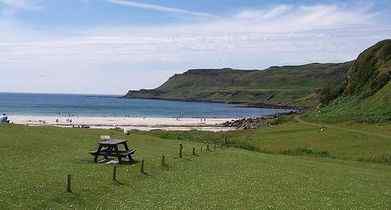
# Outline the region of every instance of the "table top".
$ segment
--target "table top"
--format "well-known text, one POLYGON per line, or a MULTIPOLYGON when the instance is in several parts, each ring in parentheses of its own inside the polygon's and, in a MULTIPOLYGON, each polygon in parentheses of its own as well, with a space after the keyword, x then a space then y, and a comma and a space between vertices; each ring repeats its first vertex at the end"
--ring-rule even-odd
POLYGON ((127 142, 127 140, 111 139, 107 140, 104 140, 98 143, 101 145, 115 145, 122 144, 127 142))

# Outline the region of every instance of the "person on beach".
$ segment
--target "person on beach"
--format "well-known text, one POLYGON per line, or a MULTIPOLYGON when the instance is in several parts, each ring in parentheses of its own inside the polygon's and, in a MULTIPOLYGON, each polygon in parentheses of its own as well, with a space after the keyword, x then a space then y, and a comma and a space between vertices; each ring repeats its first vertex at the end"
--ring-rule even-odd
POLYGON ((1 115, 3 116, 0 117, 0 123, 10 123, 10 121, 9 121, 7 116, 5 113, 1 115))

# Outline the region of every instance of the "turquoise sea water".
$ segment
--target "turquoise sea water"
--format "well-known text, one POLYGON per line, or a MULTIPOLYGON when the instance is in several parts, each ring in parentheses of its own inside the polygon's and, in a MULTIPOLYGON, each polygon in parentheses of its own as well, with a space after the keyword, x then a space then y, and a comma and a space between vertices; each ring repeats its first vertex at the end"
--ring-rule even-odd
POLYGON ((179 116, 193 118, 203 117, 214 118, 228 118, 251 117, 256 117, 284 112, 289 110, 266 109, 260 108, 239 107, 234 105, 215 103, 191 102, 170 101, 158 100, 130 99, 126 99, 115 96, 79 95, 51 94, 32 94, 0 93, 0 114, 5 113, 11 116, 16 115, 50 116, 69 115, 75 116, 118 117, 128 116, 129 117, 177 117, 179 116))

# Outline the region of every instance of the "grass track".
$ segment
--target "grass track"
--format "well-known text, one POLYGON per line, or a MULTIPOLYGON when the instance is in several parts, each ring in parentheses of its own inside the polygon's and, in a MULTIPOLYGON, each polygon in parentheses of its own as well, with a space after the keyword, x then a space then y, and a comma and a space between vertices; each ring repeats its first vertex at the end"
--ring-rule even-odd
POLYGON ((336 125, 326 124, 322 123, 322 124, 319 123, 306 121, 302 119, 298 114, 296 117, 295 115, 295 120, 299 122, 300 123, 312 126, 319 127, 323 127, 335 129, 344 130, 342 131, 357 133, 370 136, 375 136, 383 138, 390 138, 391 140, 391 135, 388 135, 376 132, 372 132, 364 129, 360 129, 360 130, 352 128, 348 128, 342 125, 336 125))

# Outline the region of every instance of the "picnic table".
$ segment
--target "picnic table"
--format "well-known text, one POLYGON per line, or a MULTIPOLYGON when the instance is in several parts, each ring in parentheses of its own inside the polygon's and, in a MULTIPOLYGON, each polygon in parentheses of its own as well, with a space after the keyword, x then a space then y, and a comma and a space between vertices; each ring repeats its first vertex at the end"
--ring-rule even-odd
POLYGON ((127 140, 109 139, 108 140, 104 140, 99 142, 98 145, 98 149, 95 151, 90 152, 90 154, 94 156, 94 161, 98 163, 98 160, 99 156, 103 156, 106 160, 110 158, 108 157, 113 157, 118 158, 118 161, 121 162, 123 157, 124 158, 128 158, 130 160, 128 161, 133 161, 132 156, 135 152, 137 150, 131 149, 130 150, 127 144, 127 140))

